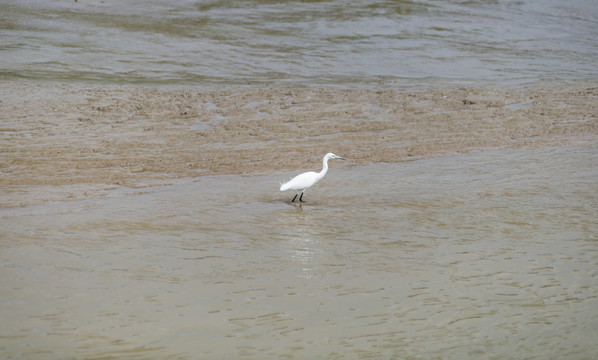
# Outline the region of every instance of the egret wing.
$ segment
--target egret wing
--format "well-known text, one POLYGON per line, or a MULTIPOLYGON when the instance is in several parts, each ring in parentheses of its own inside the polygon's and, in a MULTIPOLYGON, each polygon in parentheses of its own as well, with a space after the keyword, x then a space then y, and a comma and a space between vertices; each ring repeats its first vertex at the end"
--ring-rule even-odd
POLYGON ((280 189, 281 191, 290 190, 303 190, 310 187, 317 181, 317 173, 313 172, 306 172, 298 175, 286 183, 282 185, 280 189))

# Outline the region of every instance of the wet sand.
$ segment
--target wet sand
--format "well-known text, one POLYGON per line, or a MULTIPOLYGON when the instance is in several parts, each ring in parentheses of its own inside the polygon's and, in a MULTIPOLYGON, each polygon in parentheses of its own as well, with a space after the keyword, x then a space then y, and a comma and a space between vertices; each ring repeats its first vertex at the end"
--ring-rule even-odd
POLYGON ((261 174, 309 169, 319 166, 319 159, 324 153, 332 151, 352 160, 337 166, 365 165, 378 162, 396 162, 503 148, 534 148, 596 142, 598 138, 598 88, 585 86, 556 86, 542 89, 466 88, 408 92, 388 90, 238 88, 222 90, 169 89, 145 87, 64 85, 39 83, 4 82, 0 86, 1 107, 0 120, 0 206, 7 207, 38 203, 54 199, 44 194, 43 187, 67 185, 59 198, 72 199, 100 196, 104 190, 122 186, 137 187, 167 183, 172 179, 218 174, 261 174), (32 186, 39 190, 30 197, 32 186))

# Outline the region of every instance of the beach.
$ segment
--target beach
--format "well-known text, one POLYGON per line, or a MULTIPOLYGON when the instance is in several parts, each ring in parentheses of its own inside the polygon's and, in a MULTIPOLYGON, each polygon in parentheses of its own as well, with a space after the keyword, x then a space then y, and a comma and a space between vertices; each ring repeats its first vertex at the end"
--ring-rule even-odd
POLYGON ((253 88, 207 91, 105 86, 3 84, 0 267, 2 274, 0 353, 14 359, 198 358, 299 359, 426 358, 555 358, 588 359, 596 353, 598 253, 596 248, 598 152, 596 137, 596 90, 588 87, 525 90, 461 89, 405 93, 389 90, 287 89, 253 88), (279 192, 279 183, 304 170, 319 170, 322 155, 330 150, 349 159, 330 162, 329 174, 303 196, 306 203, 291 202, 292 194, 279 192))
POLYGON ((8 358, 46 359, 161 358, 316 358, 489 358, 564 357, 587 360, 595 351, 598 252, 596 248, 598 89, 590 86, 561 86, 537 88, 452 88, 407 92, 390 89, 370 89, 241 87, 213 90, 20 82, 4 82, 1 87, 0 220, 2 224, 0 260, 3 282, 0 352, 8 358), (331 161, 328 175, 304 195, 305 203, 290 202, 293 194, 279 191, 279 183, 302 171, 319 170, 322 155, 331 151, 349 160, 331 161))
POLYGON ((89 0, 69 1, 9 0, 2 3, 0 77, 0 357, 4 359, 50 360, 161 359, 593 359, 598 351, 598 74, 596 70, 598 7, 590 0, 457 1, 231 1, 89 0), (294 203, 292 191, 280 192, 280 184, 305 171, 319 171, 328 151, 348 160, 330 160, 327 175, 294 203))

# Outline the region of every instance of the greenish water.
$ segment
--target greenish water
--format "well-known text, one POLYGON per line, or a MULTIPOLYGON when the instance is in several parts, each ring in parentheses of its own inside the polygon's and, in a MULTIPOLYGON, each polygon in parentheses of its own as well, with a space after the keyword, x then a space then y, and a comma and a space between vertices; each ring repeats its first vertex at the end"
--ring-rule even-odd
POLYGON ((133 0, 124 2, 111 0, 53 1, 27 0, 5 0, 0 2, 0 79, 25 79, 111 83, 131 83, 199 86, 273 84, 280 86, 311 86, 315 85, 421 87, 450 83, 482 83, 516 84, 556 79, 565 81, 597 79, 595 60, 598 56, 598 5, 592 0, 559 1, 555 0, 493 1, 285 1, 181 1, 133 0))

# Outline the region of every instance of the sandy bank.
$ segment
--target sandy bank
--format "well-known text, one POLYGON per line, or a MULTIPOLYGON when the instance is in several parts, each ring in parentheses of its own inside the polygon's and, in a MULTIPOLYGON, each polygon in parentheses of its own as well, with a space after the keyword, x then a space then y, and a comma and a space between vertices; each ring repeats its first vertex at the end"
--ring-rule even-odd
POLYGON ((24 186, 87 185, 136 187, 159 183, 169 179, 214 174, 248 174, 309 169, 319 166, 319 158, 330 150, 352 160, 336 166, 350 166, 379 162, 393 162, 499 148, 537 147, 597 141, 598 137, 598 88, 578 87, 559 87, 544 89, 461 89, 406 93, 392 90, 285 89, 247 88, 217 91, 173 90, 159 88, 33 84, 6 82, 0 84, 1 105, 0 122, 0 183, 4 206, 15 205, 8 195, 24 186))

